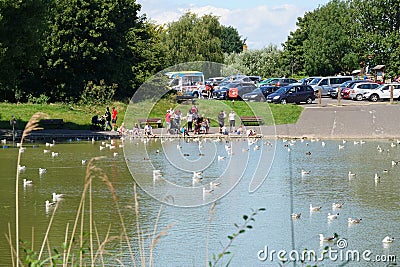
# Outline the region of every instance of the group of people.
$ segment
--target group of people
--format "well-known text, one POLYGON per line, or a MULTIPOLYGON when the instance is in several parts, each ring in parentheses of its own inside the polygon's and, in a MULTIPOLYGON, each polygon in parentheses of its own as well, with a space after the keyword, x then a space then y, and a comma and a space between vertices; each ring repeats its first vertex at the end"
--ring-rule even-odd
MULTIPOLYGON (((166 111, 165 119, 168 133, 172 132, 171 129, 175 129, 175 132, 179 132, 184 136, 189 136, 190 131, 194 134, 209 133, 210 125, 210 119, 200 114, 196 105, 192 105, 192 106, 184 117, 179 109, 174 110, 171 108, 166 111), (182 120, 186 120, 187 124, 181 125, 182 120)), ((107 107, 104 115, 100 117, 97 115, 92 118, 92 124, 95 118, 99 124, 104 126, 103 130, 108 131, 108 130, 117 131, 122 135, 129 133, 123 122, 119 128, 117 125, 118 113, 115 107, 112 107, 112 111, 107 107)), ((243 125, 240 125, 236 130, 235 127, 236 112, 232 109, 228 114, 223 110, 220 111, 217 118, 219 126, 219 133, 226 135, 233 133, 241 134, 245 133, 243 125), (229 121, 229 131, 225 123, 227 116, 229 121)), ((144 128, 144 135, 149 136, 154 136, 151 124, 147 123, 144 128)), ((132 131, 128 131, 134 135, 140 135, 140 127, 136 122, 132 131)), ((256 135, 255 131, 251 129, 246 129, 246 136, 252 136, 256 135)))

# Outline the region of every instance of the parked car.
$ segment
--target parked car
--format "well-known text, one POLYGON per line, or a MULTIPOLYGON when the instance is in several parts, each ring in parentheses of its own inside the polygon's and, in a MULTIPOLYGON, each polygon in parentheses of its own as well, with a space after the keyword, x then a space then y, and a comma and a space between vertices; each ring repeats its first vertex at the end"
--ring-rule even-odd
POLYGON ((371 91, 363 95, 363 99, 366 99, 373 102, 376 102, 380 100, 389 100, 390 98, 390 87, 393 86, 393 99, 396 99, 400 101, 400 84, 398 83, 392 83, 388 84, 383 84, 376 88, 376 90, 371 91))
POLYGON ((317 77, 312 80, 309 84, 314 90, 317 95, 318 90, 321 89, 321 92, 322 96, 329 96, 328 92, 332 89, 337 87, 345 81, 354 80, 353 76, 332 76, 328 77, 317 77))
MULTIPOLYGON (((337 87, 335 88, 331 88, 328 93, 329 94, 331 98, 337 98, 338 94, 338 87, 340 87, 342 93, 345 88, 350 88, 353 84, 363 82, 371 82, 367 80, 348 80, 341 84, 337 87)), ((343 96, 343 94, 340 95, 343 96)))
POLYGON ((205 82, 213 85, 214 86, 218 86, 222 81, 225 77, 210 77, 212 78, 208 78, 205 82))
POLYGON ((349 96, 350 98, 351 99, 359 101, 363 100, 363 96, 364 94, 369 92, 374 89, 376 89, 379 85, 378 83, 370 82, 364 82, 360 83, 356 83, 351 87, 349 96))
POLYGON ((275 92, 267 96, 267 102, 286 104, 287 103, 296 103, 305 102, 308 104, 312 103, 315 99, 315 96, 313 88, 309 85, 304 85, 297 83, 299 84, 293 84, 283 87, 282 87, 275 92))
POLYGON ((214 90, 213 94, 213 98, 216 99, 241 99, 243 95, 252 91, 256 88, 258 88, 251 82, 232 82, 234 83, 230 83, 223 87, 221 87, 217 90, 214 90), (235 90, 236 92, 235 96, 231 94, 231 96, 229 96, 229 91, 231 90, 235 90))
POLYGON ((267 79, 262 81, 257 84, 258 87, 260 87, 264 85, 268 85, 268 83, 274 79, 280 79, 278 78, 269 78, 267 79))
POLYGON ((257 84, 262 81, 262 78, 259 76, 248 76, 249 79, 255 84, 257 84))
POLYGON ((281 87, 273 86, 268 86, 264 85, 259 88, 254 89, 252 92, 244 94, 242 97, 243 100, 248 101, 258 101, 256 102, 266 101, 266 97, 270 94, 273 93, 279 89, 281 87))
POLYGON ((276 78, 278 79, 273 79, 269 81, 268 85, 280 86, 280 87, 289 85, 290 84, 294 83, 298 83, 298 81, 294 79, 290 78, 276 78))

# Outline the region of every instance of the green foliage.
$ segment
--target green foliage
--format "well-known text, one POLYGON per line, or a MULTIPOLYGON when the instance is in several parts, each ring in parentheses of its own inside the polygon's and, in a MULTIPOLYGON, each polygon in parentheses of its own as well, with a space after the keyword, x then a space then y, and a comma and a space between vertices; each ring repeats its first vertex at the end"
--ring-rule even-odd
POLYGON ((225 64, 234 69, 238 70, 240 73, 248 75, 258 75, 264 77, 278 76, 278 77, 286 75, 284 71, 280 62, 281 51, 276 47, 278 46, 270 45, 262 49, 244 51, 238 54, 234 53, 225 56, 225 64))
POLYGON ((169 56, 168 61, 170 65, 186 62, 201 61, 208 61, 220 63, 223 61, 223 54, 221 44, 221 33, 222 29, 217 17, 212 15, 205 15, 201 17, 197 17, 195 14, 188 12, 179 19, 178 21, 169 23, 162 37, 163 41, 167 47, 169 56))
MULTIPOLYGON (((251 225, 255 220, 255 216, 260 212, 266 211, 265 210, 265 208, 260 208, 252 211, 251 215, 243 215, 243 223, 239 226, 236 222, 234 225, 236 229, 236 231, 231 235, 226 236, 230 240, 220 253, 211 255, 212 261, 209 261, 209 266, 217 266, 218 262, 226 255, 230 255, 231 253, 229 250, 233 243, 239 235, 246 233, 246 229, 251 229, 254 227, 251 225)), ((229 265, 232 259, 232 257, 231 257, 227 264, 227 266, 229 265)))
POLYGON ((90 81, 88 82, 83 91, 79 103, 82 105, 108 105, 112 100, 116 90, 118 86, 116 84, 110 85, 105 84, 104 80, 101 80, 99 85, 96 85, 94 82, 90 81))
POLYGON ((49 97, 44 94, 42 94, 38 97, 32 96, 31 94, 29 95, 28 96, 28 103, 35 104, 48 104, 50 100, 50 97, 49 97))
POLYGON ((245 44, 246 40, 246 39, 241 40, 241 37, 238 32, 237 29, 231 26, 227 26, 221 25, 221 44, 223 53, 229 54, 234 53, 239 53, 243 51, 243 45, 245 44))

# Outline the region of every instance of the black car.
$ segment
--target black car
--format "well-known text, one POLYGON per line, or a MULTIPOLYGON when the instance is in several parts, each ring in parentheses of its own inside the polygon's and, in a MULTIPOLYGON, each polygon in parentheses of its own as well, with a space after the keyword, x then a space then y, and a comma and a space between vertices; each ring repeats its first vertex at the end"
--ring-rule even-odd
POLYGON ((242 97, 243 100, 248 101, 256 101, 260 102, 262 101, 266 101, 266 97, 270 94, 273 93, 279 89, 281 87, 273 86, 265 86, 265 85, 255 89, 251 92, 246 94, 245 93, 242 97))
POLYGON ((308 104, 312 103, 315 99, 315 96, 314 91, 312 87, 308 85, 296 84, 292 84, 287 86, 279 88, 275 93, 273 93, 267 96, 267 102, 286 104, 287 103, 296 103, 305 102, 308 104))
POLYGON ((225 86, 218 89, 213 92, 213 98, 216 99, 241 99, 243 95, 256 89, 256 86, 251 82, 235 82, 228 84, 225 86), (236 91, 237 94, 229 94, 230 91, 236 91))

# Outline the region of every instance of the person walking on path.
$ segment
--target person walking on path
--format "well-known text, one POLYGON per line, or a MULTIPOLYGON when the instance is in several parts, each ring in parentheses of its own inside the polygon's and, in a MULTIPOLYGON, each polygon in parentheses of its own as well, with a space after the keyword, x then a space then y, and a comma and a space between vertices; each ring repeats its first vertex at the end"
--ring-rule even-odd
POLYGON ((186 129, 190 132, 192 131, 193 125, 193 115, 191 110, 190 109, 188 113, 187 114, 186 120, 187 118, 188 129, 186 129))
POLYGON ((165 118, 167 129, 167 131, 168 133, 171 127, 171 110, 167 110, 166 113, 165 118))
POLYGON ((111 114, 109 110, 109 107, 106 107, 106 111, 104 115, 106 122, 104 130, 107 131, 108 127, 110 127, 110 131, 112 129, 111 122, 111 114))
POLYGON ((117 129, 117 123, 116 125, 117 119, 117 115, 118 113, 115 107, 112 107, 111 121, 112 123, 112 129, 113 131, 116 127, 117 129))
POLYGON ((228 116, 229 118, 230 132, 233 132, 234 131, 235 123, 235 115, 236 115, 234 111, 235 110, 231 110, 231 111, 228 116))
POLYGON ((219 131, 219 133, 222 133, 222 127, 224 127, 225 123, 226 114, 225 111, 221 110, 218 114, 219 131))

